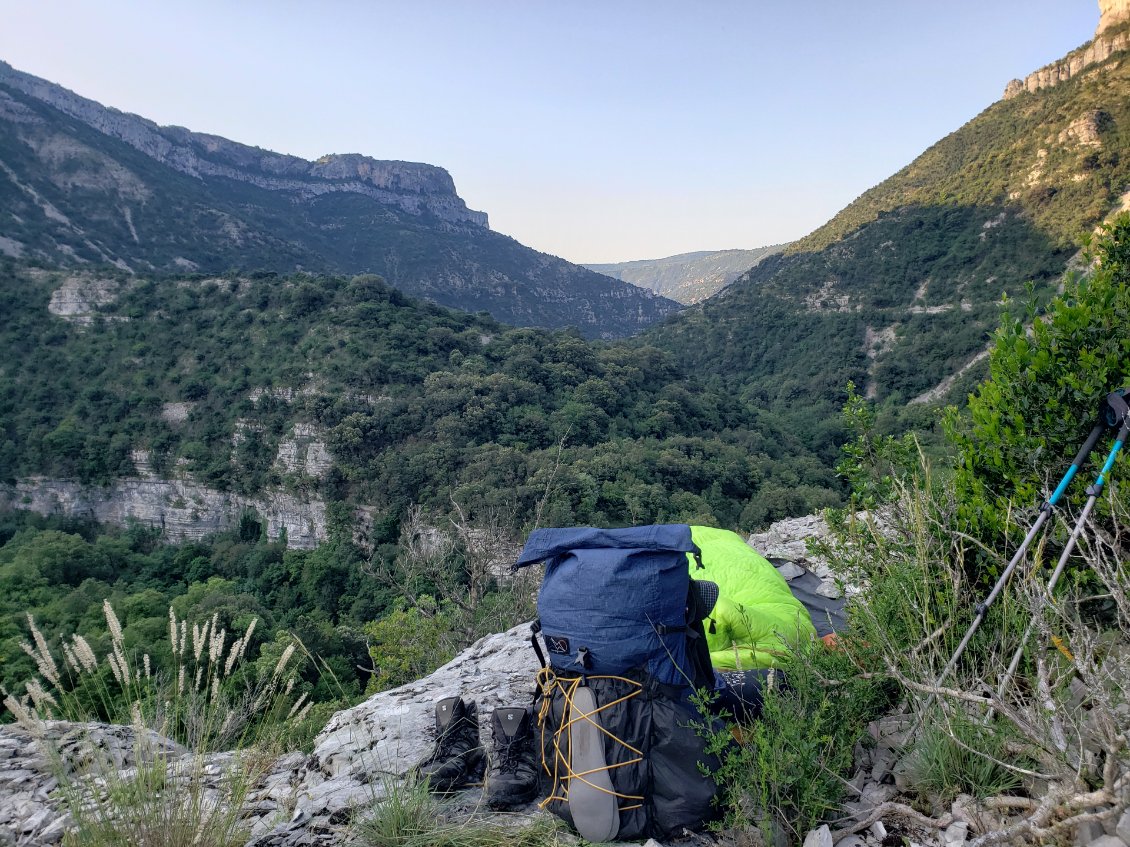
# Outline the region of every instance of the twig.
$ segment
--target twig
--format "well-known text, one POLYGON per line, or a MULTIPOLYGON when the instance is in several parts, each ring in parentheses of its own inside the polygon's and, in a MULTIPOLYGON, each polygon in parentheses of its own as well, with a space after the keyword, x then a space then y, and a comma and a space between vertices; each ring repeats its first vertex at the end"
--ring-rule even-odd
POLYGON ((932 818, 920 812, 905 804, 892 801, 887 801, 874 808, 866 817, 857 822, 832 832, 832 842, 865 829, 884 817, 893 816, 901 817, 923 826, 940 829, 947 827, 954 821, 954 816, 950 813, 946 813, 938 818, 932 818))
POLYGON ((916 656, 926 647, 946 633, 952 626, 953 621, 949 620, 944 623, 922 641, 915 647, 909 651, 909 656, 916 656))

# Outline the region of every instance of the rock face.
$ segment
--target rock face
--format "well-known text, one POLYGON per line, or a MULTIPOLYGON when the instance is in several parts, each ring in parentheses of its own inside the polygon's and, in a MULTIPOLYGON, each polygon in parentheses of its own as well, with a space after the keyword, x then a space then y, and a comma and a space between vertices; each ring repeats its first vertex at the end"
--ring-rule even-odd
POLYGON ((332 457, 328 451, 325 441, 325 433, 313 425, 296 422, 289 437, 281 441, 278 450, 277 463, 285 472, 303 475, 310 478, 320 479, 325 477, 332 465, 332 457))
MULTIPOLYGON (((66 279, 61 286, 52 293, 48 308, 51 313, 80 325, 88 325, 92 323, 99 307, 114 302, 124 285, 119 280, 92 278, 80 275, 76 275, 66 279)), ((114 315, 111 319, 122 320, 125 318, 114 315)))
POLYGON ((828 597, 838 597, 840 593, 830 561, 809 550, 809 541, 822 541, 828 537, 829 529, 824 518, 818 514, 804 517, 783 520, 772 524, 765 532, 751 534, 747 540, 750 546, 767 558, 777 561, 782 560, 788 564, 779 564, 778 569, 788 581, 800 575, 799 569, 806 569, 816 575, 820 581, 819 593, 828 597))
MULTIPOLYGON (((152 479, 121 479, 104 488, 84 486, 72 481, 34 478, 9 486, 0 486, 0 508, 23 508, 45 515, 58 514, 120 526, 135 522, 161 529, 163 538, 171 542, 194 540, 236 527, 243 515, 253 511, 265 522, 267 537, 275 541, 285 538, 288 548, 311 549, 326 538, 326 510, 323 501, 305 500, 283 492, 266 492, 255 498, 217 491, 189 481, 152 479)), ((311 460, 307 451, 306 462, 309 468, 311 460)))
POLYGON ((313 752, 297 779, 295 810, 313 820, 328 817, 349 808, 382 798, 389 780, 401 778, 432 749, 435 701, 456 695, 477 701, 481 737, 489 749, 491 712, 498 707, 528 705, 532 700, 538 663, 529 642, 529 623, 502 633, 485 637, 429 676, 399 688, 378 694, 356 707, 336 714, 318 737, 313 752))
POLYGON ((1130 0, 1099 0, 1100 20, 1092 42, 1074 51, 1067 56, 1030 74, 1022 80, 1016 79, 1008 83, 1004 92, 1004 99, 1009 99, 1025 92, 1033 93, 1045 88, 1049 88, 1066 81, 1091 66, 1103 62, 1115 53, 1130 48, 1130 31, 1123 29, 1117 32, 1110 32, 1130 20, 1130 0))
POLYGON ((113 768, 129 768, 137 763, 137 750, 146 749, 153 755, 175 760, 188 754, 187 749, 151 731, 141 740, 129 726, 48 722, 42 728, 42 738, 17 725, 7 725, 0 728, 0 844, 13 843, 21 845, 54 844, 61 840, 67 825, 66 800, 58 796, 59 779, 75 778, 74 762, 102 761, 113 768), (6 833, 14 842, 3 841, 6 833))
POLYGON ((456 193, 454 183, 446 170, 429 164, 376 160, 360 155, 327 155, 313 162, 233 142, 217 136, 192 132, 182 127, 162 127, 142 117, 107 108, 48 81, 20 72, 0 61, 0 80, 109 136, 118 139, 151 158, 191 177, 224 177, 268 190, 295 192, 306 198, 334 192, 361 193, 415 215, 427 211, 445 221, 488 227, 487 214, 469 209, 456 193))
POLYGON ((1106 30, 1130 20, 1130 0, 1098 0, 1100 11, 1100 20, 1096 30, 1096 37, 1106 30))

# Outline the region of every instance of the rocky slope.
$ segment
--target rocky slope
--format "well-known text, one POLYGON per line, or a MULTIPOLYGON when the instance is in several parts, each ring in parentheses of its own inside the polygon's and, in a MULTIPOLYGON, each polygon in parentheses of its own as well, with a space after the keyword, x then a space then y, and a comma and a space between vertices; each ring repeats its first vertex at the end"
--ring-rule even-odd
POLYGON ((446 170, 427 164, 377 160, 359 155, 327 155, 313 162, 150 121, 106 107, 0 62, 0 199, 10 213, 0 221, 0 255, 64 265, 106 263, 135 272, 223 272, 233 269, 286 272, 378 273, 403 291, 468 311, 487 311, 510 325, 577 326, 589 337, 612 337, 630 334, 677 309, 677 303, 528 248, 488 229, 486 214, 466 208, 446 170))
MULTIPOLYGON (((485 228, 488 224, 486 213, 469 210, 456 193, 453 180, 445 170, 428 164, 394 161, 379 161, 360 155, 327 155, 313 162, 233 142, 218 136, 192 132, 182 127, 162 127, 142 117, 108 108, 45 80, 18 71, 0 61, 0 81, 107 136, 121 141, 148 157, 176 171, 196 178, 220 177, 274 191, 292 192, 305 199, 333 192, 359 193, 417 215, 428 212, 449 223, 466 223, 485 228)), ((9 96, 2 101, 9 118, 24 123, 38 124, 34 114, 9 96)))
POLYGON ((585 263, 586 268, 646 288, 684 304, 696 303, 713 295, 765 258, 783 250, 788 245, 774 245, 752 250, 701 251, 676 255, 660 259, 649 259, 607 264, 585 263))
POLYGON ((254 497, 216 490, 189 480, 165 480, 152 478, 121 478, 106 486, 86 486, 71 480, 27 479, 12 485, 0 485, 0 509, 25 509, 44 515, 58 515, 121 527, 134 523, 160 530, 162 538, 170 544, 196 540, 237 527, 244 516, 250 515, 263 524, 266 537, 273 541, 285 541, 288 547, 311 550, 326 539, 326 505, 320 500, 279 491, 265 491, 254 497))

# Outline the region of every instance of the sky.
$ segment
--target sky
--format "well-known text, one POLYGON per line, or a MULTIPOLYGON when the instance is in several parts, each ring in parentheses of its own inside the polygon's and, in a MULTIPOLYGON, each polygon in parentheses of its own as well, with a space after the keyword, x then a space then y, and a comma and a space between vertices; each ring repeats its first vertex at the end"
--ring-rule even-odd
POLYGON ((355 151, 375 158, 425 162, 447 168, 468 207, 489 213, 491 227, 529 246, 577 262, 610 262, 662 257, 697 250, 756 247, 798 239, 998 99, 1010 78, 1022 77, 1090 39, 1099 18, 1096 0, 641 0, 190 0, 0 0, 0 59, 111 107, 302 158, 355 151))

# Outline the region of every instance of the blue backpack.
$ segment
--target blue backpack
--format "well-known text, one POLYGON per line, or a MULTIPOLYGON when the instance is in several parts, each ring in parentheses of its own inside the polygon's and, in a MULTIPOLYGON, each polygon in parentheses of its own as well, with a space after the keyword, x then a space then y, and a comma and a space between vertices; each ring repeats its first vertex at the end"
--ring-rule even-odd
POLYGON ((537 530, 531 534, 514 568, 545 561, 545 575, 538 597, 538 618, 532 640, 543 666, 538 678, 537 713, 541 736, 543 807, 559 815, 590 841, 664 837, 699 828, 714 815, 716 757, 705 753, 706 733, 718 730, 713 721, 701 715, 690 697, 696 689, 715 687, 697 601, 689 575, 687 554, 698 554, 687 525, 662 525, 619 529, 574 528, 537 530), (539 630, 545 645, 544 654, 536 641, 539 630))

